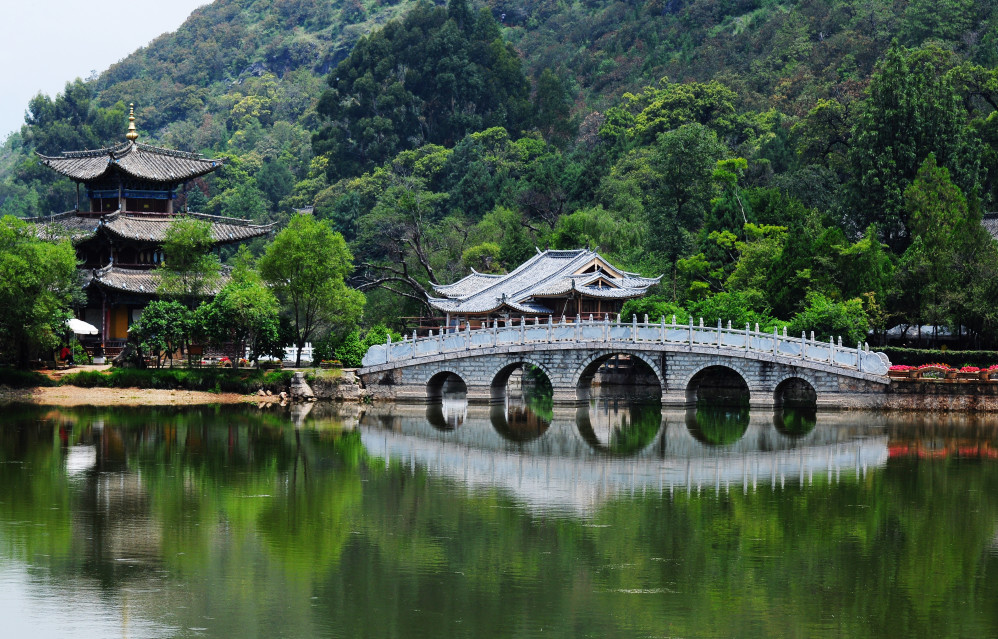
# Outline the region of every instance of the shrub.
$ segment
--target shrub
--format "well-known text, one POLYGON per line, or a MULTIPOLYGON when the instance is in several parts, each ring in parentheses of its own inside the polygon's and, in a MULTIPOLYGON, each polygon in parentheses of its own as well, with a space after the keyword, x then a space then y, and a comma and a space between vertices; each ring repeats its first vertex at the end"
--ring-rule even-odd
POLYGON ((53 380, 46 376, 36 372, 10 368, 0 368, 0 386, 5 386, 11 388, 26 388, 48 386, 54 386, 57 384, 53 380))
POLYGON ((64 376, 60 384, 85 387, 175 389, 215 392, 251 393, 263 387, 276 393, 285 390, 289 385, 293 373, 289 371, 273 371, 217 369, 114 369, 108 372, 85 371, 64 376))

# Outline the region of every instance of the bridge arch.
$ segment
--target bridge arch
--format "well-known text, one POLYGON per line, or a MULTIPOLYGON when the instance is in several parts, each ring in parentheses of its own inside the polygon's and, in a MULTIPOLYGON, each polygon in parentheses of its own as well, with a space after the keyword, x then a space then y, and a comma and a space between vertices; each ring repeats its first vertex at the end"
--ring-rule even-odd
POLYGON ((700 389, 705 381, 710 382, 716 378, 717 388, 725 390, 724 397, 731 395, 730 400, 737 394, 744 394, 744 399, 746 403, 750 401, 753 391, 759 391, 749 386, 748 380, 752 378, 742 366, 733 362, 722 363, 710 362, 699 367, 686 378, 684 385, 687 404, 695 404, 701 397, 700 389))
POLYGON ((521 357, 497 367, 492 370, 487 379, 490 380, 490 392, 492 401, 500 401, 505 398, 507 385, 510 377, 517 368, 523 368, 525 371, 527 366, 531 366, 540 370, 553 386, 554 380, 547 366, 530 357, 521 357))
POLYGON ((573 374, 571 385, 576 391, 578 399, 587 399, 590 394, 592 381, 600 367, 608 360, 615 355, 626 355, 638 359, 653 372, 657 380, 660 393, 664 393, 666 387, 662 370, 653 354, 624 350, 603 350, 589 356, 578 366, 573 374))
POLYGON ((776 381, 773 393, 774 406, 781 407, 785 403, 801 406, 816 406, 817 400, 817 384, 812 376, 800 371, 797 371, 780 376, 776 381))
POLYGON ((442 401, 445 386, 449 383, 457 386, 458 381, 460 385, 458 387, 466 393, 468 385, 462 374, 450 368, 441 368, 430 371, 425 384, 426 395, 426 399, 432 402, 442 401))

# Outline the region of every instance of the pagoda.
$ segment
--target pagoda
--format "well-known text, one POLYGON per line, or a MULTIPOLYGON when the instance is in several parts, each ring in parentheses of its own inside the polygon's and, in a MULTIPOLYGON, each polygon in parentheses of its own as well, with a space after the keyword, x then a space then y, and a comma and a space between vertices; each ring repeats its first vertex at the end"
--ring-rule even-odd
POLYGON ((163 261, 162 245, 169 227, 179 214, 209 221, 215 248, 269 234, 273 225, 257 225, 248 220, 174 210, 178 187, 185 188, 188 181, 207 175, 221 167, 224 161, 202 158, 199 154, 177 151, 139 143, 135 124, 134 105, 130 105, 129 123, 125 141, 119 145, 95 150, 69 151, 53 157, 38 154, 40 163, 73 180, 77 187, 76 208, 64 213, 25 219, 36 224, 39 236, 56 238, 68 236, 76 249, 87 297, 87 304, 77 315, 100 329, 99 339, 111 354, 126 341, 129 326, 140 317, 145 306, 156 297, 160 278, 156 269, 163 261), (85 199, 81 200, 81 186, 85 191, 85 199))
POLYGON ((475 272, 450 285, 434 285, 434 290, 443 297, 427 299, 430 306, 445 315, 444 325, 451 330, 464 326, 479 327, 499 318, 509 321, 537 319, 550 316, 580 317, 601 320, 619 314, 625 301, 644 296, 650 287, 659 283, 662 276, 649 278, 617 268, 594 250, 537 250, 536 255, 506 275, 494 275, 475 272))

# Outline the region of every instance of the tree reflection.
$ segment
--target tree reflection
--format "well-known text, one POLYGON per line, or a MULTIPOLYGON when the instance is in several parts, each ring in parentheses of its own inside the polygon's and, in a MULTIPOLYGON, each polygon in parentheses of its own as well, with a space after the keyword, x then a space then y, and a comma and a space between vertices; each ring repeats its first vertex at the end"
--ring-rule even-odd
POLYGON ((587 405, 579 408, 577 412, 576 420, 580 435, 597 451, 619 456, 630 456, 642 451, 652 444, 661 429, 662 423, 661 403, 653 401, 641 401, 619 397, 598 397, 587 405))
MULTIPOLYGON (((84 601, 82 594, 128 604, 134 615, 174 628, 200 628, 205 636, 520 636, 536 634, 622 636, 669 634, 688 636, 994 636, 998 630, 998 462, 988 455, 998 448, 998 429, 925 427, 915 439, 901 439, 914 426, 901 423, 893 445, 900 455, 863 475, 815 475, 812 481, 698 491, 638 491, 595 503, 592 513, 542 517, 498 487, 434 475, 432 468, 368 456, 356 431, 293 429, 287 416, 246 410, 125 411, 7 411, 0 433, 0 560, 34 575, 32 596, 84 601), (955 452, 946 458, 928 456, 941 442, 955 452), (73 456, 76 445, 98 453, 73 456), (94 591, 78 592, 87 581, 98 585, 94 591)), ((606 448, 626 452, 654 439, 650 408, 621 408, 597 440, 606 448)), ((723 443, 743 420, 739 408, 711 427, 709 406, 692 417, 723 443)), ((579 461, 578 488, 598 490, 605 459, 579 461)))
POLYGON ((801 437, 813 431, 817 423, 817 409, 812 407, 795 407, 786 405, 775 411, 773 419, 774 427, 782 434, 791 437, 801 437))
POLYGON ((698 440, 705 444, 713 446, 723 446, 732 444, 740 440, 747 430, 749 423, 749 406, 728 405, 702 401, 697 404, 696 409, 688 409, 686 413, 686 425, 691 434, 698 440))

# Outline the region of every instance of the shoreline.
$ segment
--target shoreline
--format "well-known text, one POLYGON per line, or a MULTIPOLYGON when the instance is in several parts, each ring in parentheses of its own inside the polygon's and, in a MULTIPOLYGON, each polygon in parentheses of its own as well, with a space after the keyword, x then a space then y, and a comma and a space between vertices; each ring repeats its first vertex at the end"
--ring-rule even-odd
POLYGON ((27 404, 69 407, 80 406, 172 406, 222 404, 277 404, 281 399, 276 395, 264 395, 181 390, 132 388, 88 388, 69 386, 58 386, 54 387, 36 387, 19 389, 0 387, 0 404, 27 404))

